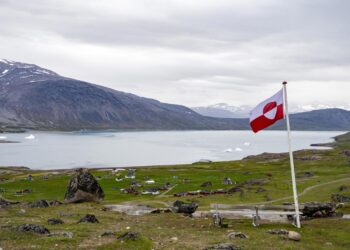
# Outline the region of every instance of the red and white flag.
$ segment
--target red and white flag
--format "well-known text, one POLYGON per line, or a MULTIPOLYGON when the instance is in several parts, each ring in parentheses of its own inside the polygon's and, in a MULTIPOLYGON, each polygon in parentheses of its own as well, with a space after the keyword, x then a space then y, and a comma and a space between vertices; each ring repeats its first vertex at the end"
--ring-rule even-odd
POLYGON ((250 125, 252 129, 255 133, 274 124, 277 121, 284 118, 284 111, 283 106, 284 100, 283 93, 283 89, 281 89, 281 90, 271 97, 257 105, 250 113, 250 125))

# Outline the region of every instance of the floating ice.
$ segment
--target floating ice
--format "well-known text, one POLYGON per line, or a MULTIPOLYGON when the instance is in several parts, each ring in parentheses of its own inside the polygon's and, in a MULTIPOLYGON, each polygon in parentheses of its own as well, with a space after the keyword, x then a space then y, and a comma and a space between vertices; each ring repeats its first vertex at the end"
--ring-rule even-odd
POLYGON ((225 150, 223 151, 227 153, 232 152, 232 150, 233 149, 229 148, 225 150))
POLYGON ((249 142, 244 142, 244 146, 250 146, 252 144, 249 142))
POLYGON ((235 149, 236 152, 239 152, 243 151, 241 148, 237 147, 235 149))
POLYGON ((0 139, 6 139, 8 137, 4 136, 0 136, 0 139))
POLYGON ((25 137, 25 139, 35 139, 35 136, 33 134, 29 134, 31 135, 25 137))

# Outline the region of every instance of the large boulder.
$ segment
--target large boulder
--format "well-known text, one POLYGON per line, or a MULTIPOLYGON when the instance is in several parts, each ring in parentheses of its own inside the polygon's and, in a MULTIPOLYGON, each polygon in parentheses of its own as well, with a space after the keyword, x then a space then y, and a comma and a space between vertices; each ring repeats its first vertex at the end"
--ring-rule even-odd
POLYGON ((87 169, 78 169, 75 174, 71 179, 67 188, 65 196, 65 202, 68 203, 80 202, 93 201, 101 201, 104 197, 104 193, 102 189, 96 180, 91 173, 89 173, 87 169))
POLYGON ((311 202, 307 203, 301 205, 303 205, 302 213, 305 218, 311 218, 328 217, 332 217, 337 215, 336 210, 337 207, 335 203, 312 202, 311 202))
POLYGON ((186 203, 178 200, 173 203, 173 211, 177 213, 182 213, 191 215, 191 214, 195 212, 198 207, 198 204, 194 202, 190 203, 186 203))
POLYGON ((301 236, 300 233, 293 231, 289 231, 288 234, 288 239, 295 241, 299 241, 301 240, 301 236))

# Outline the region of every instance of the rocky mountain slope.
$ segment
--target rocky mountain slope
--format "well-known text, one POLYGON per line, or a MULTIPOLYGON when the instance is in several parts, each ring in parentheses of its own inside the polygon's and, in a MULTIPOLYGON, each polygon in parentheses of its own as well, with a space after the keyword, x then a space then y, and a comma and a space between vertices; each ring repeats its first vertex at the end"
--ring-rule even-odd
MULTIPOLYGON (((101 129, 129 129, 160 130, 202 130, 206 129, 217 130, 240 129, 249 129, 248 118, 218 118, 203 116, 184 106, 162 103, 156 100, 142 97, 93 84, 61 76, 52 71, 33 65, 1 59, 0 64, 0 130, 5 127, 18 128, 27 128, 47 130, 60 130, 101 129)), ((350 111, 338 109, 325 109, 291 115, 291 125, 293 129, 304 130, 350 130, 350 111)), ((282 120, 271 129, 284 129, 284 122, 282 120)))
POLYGON ((97 85, 61 76, 49 70, 34 65, 4 60, 0 60, 0 125, 5 126, 13 126, 40 129, 59 130, 96 129, 150 129, 154 130, 161 129, 232 129, 247 128, 245 121, 238 120, 218 119, 201 116, 185 106, 162 103, 156 100, 141 97, 131 94, 118 91, 97 85))

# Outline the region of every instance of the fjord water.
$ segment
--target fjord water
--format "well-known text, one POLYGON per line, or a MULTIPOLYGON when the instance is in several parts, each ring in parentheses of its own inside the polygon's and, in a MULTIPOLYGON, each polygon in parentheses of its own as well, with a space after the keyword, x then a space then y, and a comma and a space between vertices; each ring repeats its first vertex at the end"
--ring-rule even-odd
MULTIPOLYGON (((0 166, 24 166, 34 169, 50 169, 84 167, 115 167, 138 166, 190 163, 203 159, 215 161, 239 160, 246 156, 267 152, 287 152, 287 136, 285 131, 265 131, 255 134, 250 131, 174 131, 140 132, 98 132, 94 133, 60 132, 43 132, 31 131, 24 134, 1 134, 2 139, 21 142, 19 143, 0 143, 0 166)), ((331 142, 331 138, 343 132, 330 132, 292 131, 293 150, 316 148, 309 145, 312 143, 318 143, 331 142)))

